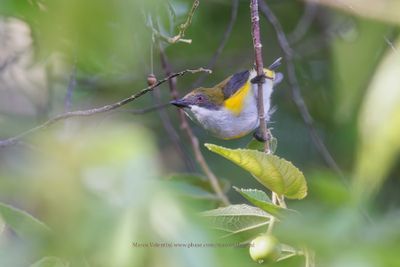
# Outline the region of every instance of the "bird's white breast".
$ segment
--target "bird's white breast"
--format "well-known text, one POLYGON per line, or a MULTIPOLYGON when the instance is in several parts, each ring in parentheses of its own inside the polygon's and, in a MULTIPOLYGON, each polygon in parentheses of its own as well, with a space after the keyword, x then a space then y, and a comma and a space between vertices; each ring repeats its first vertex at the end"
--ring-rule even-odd
MULTIPOLYGON (((197 106, 192 106, 191 109, 186 111, 191 118, 196 121, 215 136, 224 139, 228 139, 237 138, 245 135, 256 129, 258 127, 259 123, 257 107, 257 84, 253 84, 252 87, 245 99, 244 107, 240 113, 236 115, 224 107, 217 110, 212 110, 197 106)), ((269 120, 270 100, 273 89, 273 83, 271 80, 267 80, 263 85, 264 93, 264 107, 266 120, 269 120)), ((253 71, 250 76, 250 80, 256 75, 253 71)))

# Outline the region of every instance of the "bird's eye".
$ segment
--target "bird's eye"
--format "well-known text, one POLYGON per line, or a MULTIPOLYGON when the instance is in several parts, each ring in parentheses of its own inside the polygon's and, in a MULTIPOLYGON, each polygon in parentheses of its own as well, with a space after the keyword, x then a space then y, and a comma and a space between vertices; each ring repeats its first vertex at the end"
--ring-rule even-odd
POLYGON ((205 98, 204 97, 203 95, 198 95, 197 98, 198 103, 199 102, 203 102, 205 98))

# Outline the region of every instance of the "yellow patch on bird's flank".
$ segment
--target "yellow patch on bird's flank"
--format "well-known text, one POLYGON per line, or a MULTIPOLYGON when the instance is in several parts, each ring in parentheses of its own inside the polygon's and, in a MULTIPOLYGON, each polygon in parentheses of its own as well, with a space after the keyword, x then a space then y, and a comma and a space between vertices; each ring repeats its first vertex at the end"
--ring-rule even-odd
MULTIPOLYGON (((224 107, 231 111, 235 116, 238 116, 243 109, 244 105, 244 100, 248 93, 251 87, 251 85, 250 81, 247 81, 236 93, 226 100, 224 102, 224 107)), ((271 70, 264 68, 264 72, 267 78, 272 79, 276 78, 275 77, 275 72, 271 70)))
POLYGON ((231 111, 235 116, 239 115, 242 110, 243 110, 245 97, 247 96, 251 86, 249 81, 247 81, 236 93, 226 100, 224 102, 224 107, 231 111))

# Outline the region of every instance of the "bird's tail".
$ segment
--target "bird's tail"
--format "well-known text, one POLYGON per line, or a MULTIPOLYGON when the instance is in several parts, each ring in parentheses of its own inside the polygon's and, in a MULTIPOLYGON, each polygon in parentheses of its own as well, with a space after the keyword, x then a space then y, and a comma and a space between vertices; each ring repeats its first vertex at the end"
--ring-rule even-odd
POLYGON ((282 63, 282 57, 280 57, 274 61, 268 68, 268 69, 273 70, 277 69, 282 63))

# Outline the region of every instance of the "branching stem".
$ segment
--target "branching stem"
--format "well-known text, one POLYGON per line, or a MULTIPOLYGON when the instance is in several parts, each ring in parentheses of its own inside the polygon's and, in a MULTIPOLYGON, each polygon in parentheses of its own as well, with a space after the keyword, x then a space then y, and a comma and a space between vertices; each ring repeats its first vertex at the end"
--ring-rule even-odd
POLYGON ((190 39, 181 39, 183 38, 188 27, 191 25, 194 14, 200 3, 200 0, 194 0, 190 11, 189 12, 185 22, 180 25, 179 26, 179 31, 178 35, 174 36, 175 37, 168 38, 168 42, 173 44, 174 43, 179 42, 177 41, 188 43, 190 44, 193 41, 190 39))

